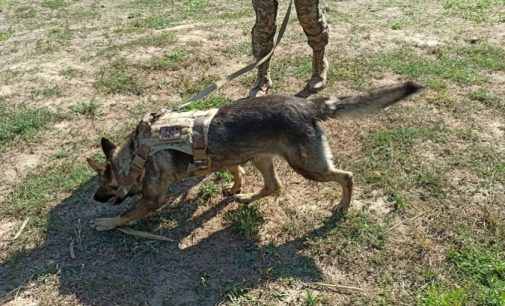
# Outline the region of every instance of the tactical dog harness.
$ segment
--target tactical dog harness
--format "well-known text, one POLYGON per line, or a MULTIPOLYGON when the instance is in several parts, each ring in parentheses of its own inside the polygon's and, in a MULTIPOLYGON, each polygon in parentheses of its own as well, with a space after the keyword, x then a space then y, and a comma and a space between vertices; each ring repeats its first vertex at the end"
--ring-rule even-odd
POLYGON ((147 114, 141 122, 150 125, 150 136, 141 137, 138 141, 140 146, 149 146, 151 155, 159 151, 166 150, 173 150, 180 151, 193 156, 193 169, 207 169, 210 165, 210 161, 207 155, 207 140, 209 124, 219 109, 212 109, 204 111, 184 112, 175 112, 165 109, 157 113, 147 114))
MULTIPOLYGON (((209 169, 211 161, 207 154, 207 142, 208 126, 218 109, 212 109, 207 111, 187 112, 175 112, 168 110, 163 110, 159 112, 146 115, 140 124, 144 126, 149 132, 145 138, 141 138, 135 150, 134 158, 131 162, 128 175, 120 177, 121 193, 126 195, 133 184, 142 181, 145 163, 150 156, 159 151, 169 149, 183 152, 193 156, 193 162, 188 169, 189 175, 205 174, 205 170, 209 169)), ((286 30, 294 0, 290 0, 287 10, 279 31, 274 38, 274 43, 271 51, 262 58, 211 84, 196 94, 190 97, 188 101, 178 106, 174 111, 180 111, 195 101, 202 99, 215 90, 220 88, 230 81, 258 67, 269 59, 274 53, 286 30)))
POLYGON ((149 157, 160 151, 167 150, 173 150, 182 152, 193 156, 193 161, 189 166, 187 170, 190 176, 196 176, 205 174, 208 169, 211 168, 211 160, 207 153, 209 124, 219 109, 212 109, 204 111, 184 112, 176 112, 164 109, 157 113, 150 113, 145 116, 139 124, 138 130, 140 130, 135 137, 135 149, 134 156, 131 162, 128 174, 120 179, 121 193, 125 195, 128 193, 133 184, 140 182, 143 177, 145 164, 149 157))

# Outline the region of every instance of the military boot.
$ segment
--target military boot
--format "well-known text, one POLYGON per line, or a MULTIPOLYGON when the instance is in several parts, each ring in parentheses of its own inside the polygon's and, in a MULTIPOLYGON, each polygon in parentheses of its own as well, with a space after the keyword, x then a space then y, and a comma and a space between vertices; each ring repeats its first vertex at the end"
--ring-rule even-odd
POLYGON ((327 81, 328 61, 325 55, 325 51, 323 48, 322 50, 314 51, 313 55, 312 64, 312 68, 313 72, 311 78, 306 85, 296 96, 301 97, 307 97, 320 91, 326 87, 327 81))
POLYGON ((249 92, 249 97, 257 97, 267 95, 269 90, 272 88, 272 82, 269 75, 268 68, 268 63, 265 63, 258 68, 258 71, 256 80, 249 92))

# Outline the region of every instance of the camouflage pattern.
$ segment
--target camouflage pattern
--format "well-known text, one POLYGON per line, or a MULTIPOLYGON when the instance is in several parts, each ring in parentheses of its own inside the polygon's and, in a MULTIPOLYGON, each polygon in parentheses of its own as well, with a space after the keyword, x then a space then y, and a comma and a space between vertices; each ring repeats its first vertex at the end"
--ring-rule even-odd
MULTIPOLYGON (((252 31, 252 51, 255 58, 260 59, 270 52, 273 47, 275 32, 276 34, 276 20, 278 8, 278 0, 252 0, 253 7, 256 15, 256 21, 252 31)), ((270 61, 269 60, 258 68, 258 81, 268 77, 268 70, 270 61)))
MULTIPOLYGON (((319 0, 294 0, 298 19, 308 39, 308 43, 314 52, 314 61, 313 65, 314 69, 324 66, 322 62, 324 59, 324 49, 328 43, 329 31, 324 15, 321 9, 319 0)), ((259 59, 266 55, 273 48, 273 41, 276 30, 276 19, 278 8, 278 0, 251 0, 256 14, 256 22, 252 30, 252 46, 254 58, 259 59)), ((268 79, 268 73, 269 61, 258 68, 258 81, 268 79)), ((314 71, 315 74, 320 74, 322 71, 314 71)))
POLYGON ((294 1, 299 21, 308 39, 308 43, 314 51, 324 50, 324 49, 328 43, 329 35, 329 29, 324 15, 321 8, 319 0, 296 0, 294 1))

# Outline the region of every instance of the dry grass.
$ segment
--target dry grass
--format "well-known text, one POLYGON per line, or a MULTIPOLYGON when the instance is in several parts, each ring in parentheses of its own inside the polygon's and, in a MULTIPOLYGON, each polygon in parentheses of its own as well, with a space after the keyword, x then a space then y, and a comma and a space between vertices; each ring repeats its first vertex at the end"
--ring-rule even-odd
MULTIPOLYGON (((0 123, 0 161, 4 174, 0 179, 0 304, 17 305, 240 305, 505 305, 505 187, 505 65, 505 4, 504 0, 354 1, 328 1, 328 19, 331 24, 330 85, 323 94, 352 94, 368 88, 412 78, 429 86, 421 96, 376 116, 324 123, 339 167, 355 173, 356 187, 351 213, 344 217, 331 214, 341 190, 333 184, 315 184, 296 175, 282 160, 276 164, 286 190, 278 197, 243 207, 222 197, 221 191, 231 180, 224 172, 201 183, 188 198, 173 204, 133 228, 169 237, 179 243, 142 240, 118 232, 98 233, 88 225, 96 216, 112 216, 127 208, 95 204, 89 199, 96 184, 84 161, 86 157, 99 155, 98 138, 106 134, 119 142, 143 113, 179 103, 225 71, 229 73, 250 60, 249 32, 254 20, 249 1, 180 0, 169 2, 157 0, 86 1, 48 0, 37 2, 0 0, 0 79, 0 114, 7 119, 0 123), (27 216, 31 219, 20 237, 11 241, 27 216), (361 288, 358 290, 338 290, 331 283, 361 288)), ((294 17, 273 62, 274 92, 291 94, 299 90, 310 75, 309 49, 294 17)), ((245 95, 254 78, 249 74, 193 107, 199 109, 222 105, 245 95)), ((256 171, 248 167, 246 193, 258 189, 262 183, 256 171)))

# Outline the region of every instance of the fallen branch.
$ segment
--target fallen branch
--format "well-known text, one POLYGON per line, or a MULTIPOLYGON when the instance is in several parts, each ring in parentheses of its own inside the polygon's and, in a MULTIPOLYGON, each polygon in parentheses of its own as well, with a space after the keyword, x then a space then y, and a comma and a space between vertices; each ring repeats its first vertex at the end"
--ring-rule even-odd
POLYGON ((142 231, 134 230, 130 228, 118 228, 116 229, 126 234, 142 238, 154 240, 169 241, 173 242, 177 240, 172 239, 162 236, 142 231))
POLYGON ((20 228, 12 240, 13 241, 17 239, 22 233, 29 221, 30 217, 27 217, 23 223, 22 224, 20 228))

